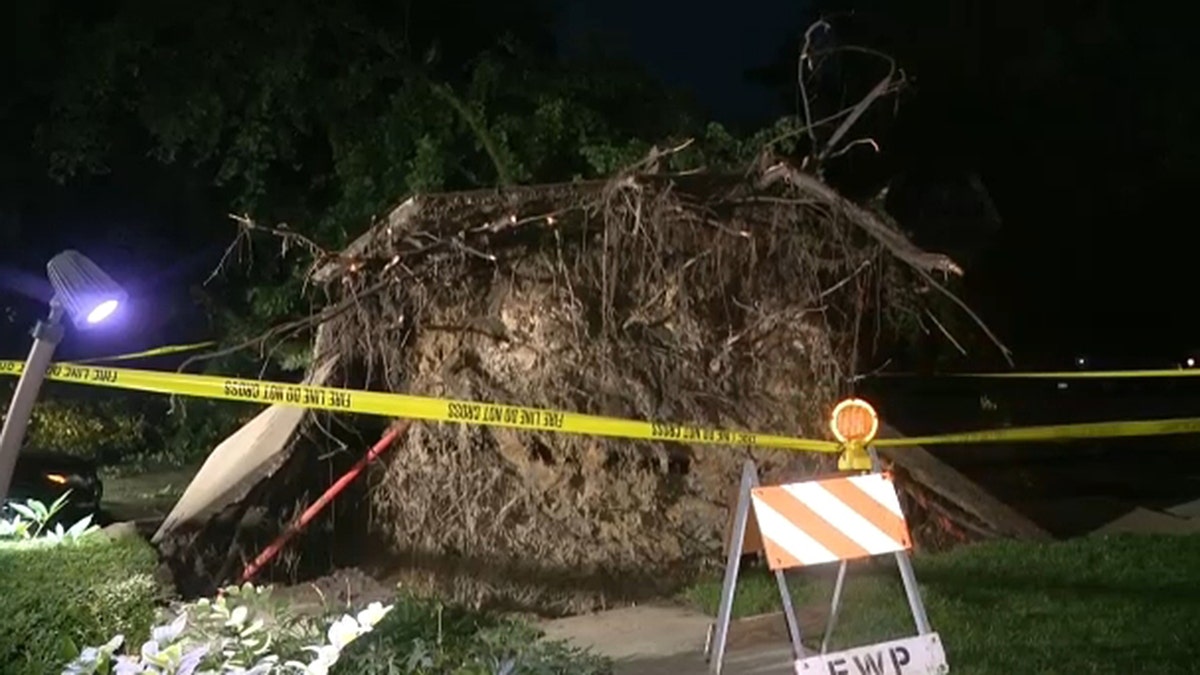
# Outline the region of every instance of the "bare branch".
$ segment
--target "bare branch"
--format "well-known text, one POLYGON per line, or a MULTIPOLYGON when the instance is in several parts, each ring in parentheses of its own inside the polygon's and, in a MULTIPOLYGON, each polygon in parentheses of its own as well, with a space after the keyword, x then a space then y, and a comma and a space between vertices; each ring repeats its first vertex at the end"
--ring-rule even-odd
POLYGON ((941 322, 937 318, 933 313, 926 309, 926 313, 933 322, 934 324, 942 333, 957 349, 962 355, 967 356, 968 352, 941 322))
POLYGON ((242 231, 249 232, 263 232, 282 239, 285 254, 290 246, 297 245, 303 248, 316 259, 330 255, 327 251, 311 239, 288 228, 287 224, 281 224, 275 227, 259 225, 251 220, 248 216, 242 215, 229 214, 230 218, 238 224, 242 231))
POLYGON ((822 19, 810 25, 804 35, 804 42, 799 57, 797 67, 797 78, 800 101, 803 112, 805 125, 804 131, 810 139, 811 147, 811 154, 816 155, 820 153, 820 142, 814 133, 816 128, 813 123, 810 100, 805 82, 805 76, 806 66, 813 69, 813 63, 811 49, 813 33, 818 29, 832 30, 831 26, 822 19))
POLYGON ((836 209, 842 212, 900 259, 922 271, 937 270, 958 276, 963 274, 962 270, 949 256, 924 251, 913 244, 902 234, 884 220, 882 216, 849 201, 818 179, 781 162, 768 169, 760 179, 760 185, 765 186, 784 180, 801 191, 818 197, 836 209))
POLYGON ((646 173, 659 173, 661 161, 690 147, 694 142, 695 138, 689 138, 674 146, 661 151, 656 145, 652 146, 646 157, 618 171, 617 176, 646 173))
POLYGON ((876 153, 882 152, 877 142, 873 139, 867 138, 857 139, 847 144, 839 150, 829 155, 825 158, 830 159, 844 155, 850 150, 857 146, 864 145, 870 146, 876 153))
POLYGON ((352 294, 337 303, 313 315, 300 319, 276 325, 257 336, 223 349, 206 352, 189 357, 177 369, 180 373, 192 364, 233 354, 243 350, 261 345, 281 335, 292 335, 307 328, 316 327, 344 313, 365 297, 380 291, 393 282, 393 275, 386 275, 365 289, 352 294))
POLYGON ((252 234, 256 232, 266 233, 281 240, 281 255, 286 255, 292 247, 299 247, 306 251, 312 259, 312 268, 315 268, 334 256, 328 252, 313 240, 288 228, 286 224, 281 224, 275 227, 265 226, 256 223, 247 215, 227 214, 237 224, 238 230, 234 240, 226 249, 217 265, 203 284, 208 284, 225 271, 228 262, 243 246, 250 247, 252 243, 252 234))
POLYGON ((877 52, 869 52, 887 60, 889 67, 888 73, 853 107, 852 111, 830 138, 828 142, 818 155, 819 160, 827 159, 830 151, 837 147, 838 142, 845 136, 870 106, 890 89, 896 73, 896 64, 892 58, 877 52))
POLYGON ((1011 350, 997 337, 980 317, 963 301, 948 289, 934 279, 926 271, 918 269, 918 273, 930 284, 936 288, 969 315, 972 319, 985 333, 1001 352, 1010 367, 1015 366, 1011 350))
POLYGON ((244 228, 239 228, 238 232, 233 240, 223 253, 221 258, 205 280, 202 285, 206 286, 219 276, 224 272, 230 260, 241 248, 243 244, 248 243, 245 239, 246 231, 244 228))

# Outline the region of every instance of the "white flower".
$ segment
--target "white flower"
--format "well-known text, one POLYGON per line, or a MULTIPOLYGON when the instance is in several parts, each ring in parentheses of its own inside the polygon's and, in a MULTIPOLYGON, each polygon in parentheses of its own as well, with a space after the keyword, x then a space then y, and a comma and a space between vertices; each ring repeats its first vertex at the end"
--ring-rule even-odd
POLYGON ((328 675, 330 666, 322 662, 313 662, 313 663, 306 665, 303 671, 305 675, 328 675))
POLYGON ((93 673, 96 668, 100 653, 99 650, 93 647, 87 647, 80 653, 79 657, 63 668, 62 675, 81 675, 93 673))
POLYGON ((124 637, 119 635, 102 647, 90 647, 82 650, 77 658, 63 670, 63 675, 93 675, 99 669, 114 675, 272 675, 283 672, 310 675, 326 675, 339 660, 342 649, 377 626, 394 607, 374 601, 356 613, 344 615, 332 622, 327 629, 328 644, 306 647, 305 651, 312 652, 311 662, 289 661, 281 663, 280 656, 270 653, 274 635, 261 618, 252 619, 250 609, 245 606, 233 607, 238 598, 219 597, 214 601, 196 602, 193 607, 209 614, 190 614, 187 606, 176 607, 178 612, 168 624, 152 628, 152 636, 131 656, 114 656, 124 643, 124 637), (193 629, 203 629, 210 615, 227 629, 233 628, 237 637, 223 634, 207 643, 194 644, 193 629))
POLYGON ((19 517, 14 516, 11 520, 4 519, 0 519, 0 538, 11 537, 18 538, 23 533, 24 529, 23 523, 19 517))
POLYGON ((186 613, 182 613, 169 624, 162 626, 152 628, 152 640, 161 644, 174 642, 183 631, 186 625, 186 613))
POLYGON ((326 645, 318 647, 306 647, 306 650, 316 652, 316 658, 310 663, 303 666, 305 675, 326 675, 331 667, 337 663, 340 652, 339 648, 332 645, 326 645))
POLYGON ((356 620, 352 617, 348 615, 344 615, 332 624, 328 630, 328 637, 330 644, 339 651, 362 634, 361 628, 356 620))
POLYGON ((235 627, 240 627, 246 620, 248 616, 248 608, 244 606, 239 606, 232 610, 231 615, 226 624, 226 626, 235 627))
POLYGON ((180 662, 178 671, 176 675, 191 675, 196 671, 204 657, 208 651, 208 645, 201 645, 184 654, 180 662))
POLYGON ((107 643, 100 648, 100 651, 111 654, 121 647, 124 643, 124 636, 121 634, 117 634, 107 643))
POLYGON ((84 647, 77 658, 65 666, 62 672, 63 675, 81 675, 94 673, 104 657, 104 661, 122 646, 125 636, 118 634, 107 643, 99 647, 84 647))
POLYGON ((385 607, 379 602, 372 602, 364 609, 357 614, 357 621, 364 633, 378 624, 392 609, 391 605, 385 607))
POLYGON ((119 656, 113 670, 113 675, 138 675, 146 672, 138 661, 134 657, 126 656, 119 656))

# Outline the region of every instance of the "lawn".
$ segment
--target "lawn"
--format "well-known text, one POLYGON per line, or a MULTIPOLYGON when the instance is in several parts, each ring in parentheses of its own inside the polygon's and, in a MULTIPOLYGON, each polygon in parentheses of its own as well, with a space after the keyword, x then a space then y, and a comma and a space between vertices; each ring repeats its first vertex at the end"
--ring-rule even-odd
POLYGON ((200 466, 174 467, 167 466, 101 473, 104 484, 103 509, 113 520, 135 520, 145 518, 165 517, 171 510, 198 470, 200 466))
POLYGON ((110 542, 105 535, 94 534, 77 544, 50 545, 37 539, 19 542, 0 540, 0 665, 0 671, 7 675, 43 675, 62 671, 56 667, 70 659, 63 656, 84 645, 102 643, 118 632, 137 635, 146 633, 151 625, 155 605, 163 595, 156 577, 157 555, 147 543, 139 539, 123 538, 110 542))
MULTIPOLYGON (((916 569, 932 624, 942 636, 952 672, 974 674, 1191 673, 1200 671, 1200 536, 1123 536, 1085 538, 1047 545, 998 542, 916 559, 916 569)), ((835 650, 910 635, 915 631, 897 572, 891 567, 848 575, 843 612, 833 640, 835 650)), ((734 612, 740 616, 777 610, 780 606, 773 578, 760 572, 745 575, 734 612)), ((831 592, 830 574, 818 579, 798 577, 793 593, 798 603, 825 604, 831 592)), ((715 614, 720 582, 716 581, 693 586, 684 596, 691 603, 715 614)))

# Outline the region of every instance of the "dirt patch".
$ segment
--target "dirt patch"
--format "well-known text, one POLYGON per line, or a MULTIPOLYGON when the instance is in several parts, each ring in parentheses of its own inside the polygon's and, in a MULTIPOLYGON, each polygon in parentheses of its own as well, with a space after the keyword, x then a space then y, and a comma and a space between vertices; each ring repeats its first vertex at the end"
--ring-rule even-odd
POLYGON ((395 601, 396 588, 376 580, 371 576, 356 568, 345 568, 301 584, 273 587, 272 597, 287 602, 291 611, 316 615, 329 612, 357 610, 370 603, 378 601, 387 604, 395 601))

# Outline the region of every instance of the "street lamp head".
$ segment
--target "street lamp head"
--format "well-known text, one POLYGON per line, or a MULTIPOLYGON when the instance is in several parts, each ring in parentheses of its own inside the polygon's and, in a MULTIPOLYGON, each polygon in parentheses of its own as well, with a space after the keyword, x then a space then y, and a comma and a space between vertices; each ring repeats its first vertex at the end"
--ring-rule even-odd
POLYGON ((64 313, 80 328, 89 328, 106 321, 129 297, 120 286, 89 259, 76 251, 68 250, 57 255, 47 263, 48 278, 54 290, 49 316, 36 324, 32 333, 34 341, 0 429, 0 506, 6 502, 16 460, 22 446, 34 402, 51 365, 51 358, 65 330, 60 321, 64 313))
POLYGON ((127 300, 128 295, 116 282, 87 257, 74 250, 68 250, 60 253, 50 260, 47 266, 48 277, 54 290, 53 302, 59 305, 69 316, 77 328, 87 329, 103 323, 127 300))

